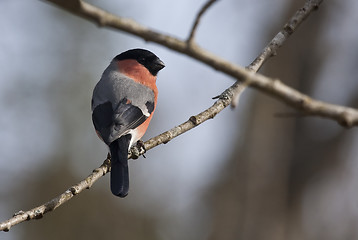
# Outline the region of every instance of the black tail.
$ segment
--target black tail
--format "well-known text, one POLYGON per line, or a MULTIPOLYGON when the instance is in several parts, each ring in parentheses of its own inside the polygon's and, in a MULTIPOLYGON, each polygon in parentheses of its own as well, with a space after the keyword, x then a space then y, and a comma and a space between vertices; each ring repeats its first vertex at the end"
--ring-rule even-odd
POLYGON ((110 182, 111 190, 113 194, 122 198, 128 195, 129 187, 129 183, 128 160, 128 151, 131 135, 127 135, 123 136, 113 142, 109 145, 111 156, 111 169, 110 182))

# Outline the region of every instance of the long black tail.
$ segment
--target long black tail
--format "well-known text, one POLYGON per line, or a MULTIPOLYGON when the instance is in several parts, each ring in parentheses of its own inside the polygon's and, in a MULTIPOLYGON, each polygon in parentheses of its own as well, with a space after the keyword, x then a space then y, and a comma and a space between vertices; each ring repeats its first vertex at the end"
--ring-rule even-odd
POLYGON ((111 156, 111 169, 110 182, 111 190, 113 194, 122 198, 128 196, 129 186, 129 182, 128 159, 128 150, 130 142, 131 135, 125 135, 114 141, 109 145, 111 156))

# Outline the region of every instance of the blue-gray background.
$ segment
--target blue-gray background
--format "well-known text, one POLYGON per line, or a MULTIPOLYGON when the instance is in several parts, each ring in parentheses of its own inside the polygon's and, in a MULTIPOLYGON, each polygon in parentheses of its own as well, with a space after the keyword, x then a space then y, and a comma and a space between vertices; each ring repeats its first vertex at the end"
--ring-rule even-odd
MULTIPOLYGON (((12 228, 9 233, 0 233, 0 239, 77 239, 98 237, 116 239, 340 239, 357 236, 358 209, 357 182, 358 170, 356 145, 358 140, 356 129, 344 130, 333 121, 309 117, 277 118, 275 113, 291 113, 295 111, 279 102, 250 89, 242 95, 239 107, 234 110, 226 109, 214 119, 164 145, 149 151, 145 157, 130 162, 131 188, 128 198, 118 199, 111 195, 107 175, 99 180, 90 191, 86 191, 41 220, 23 223, 12 228)), ((26 210, 45 202, 85 177, 105 159, 107 150, 94 133, 91 120, 90 101, 93 87, 112 58, 119 53, 128 49, 139 47, 151 50, 165 62, 167 67, 160 72, 157 83, 160 93, 156 113, 144 140, 154 136, 179 124, 213 104, 211 99, 233 83, 232 79, 190 58, 124 33, 102 28, 42 1, 0 0, 0 222, 19 210, 26 210)), ((300 28, 264 69, 267 75, 280 78, 284 82, 316 98, 333 103, 357 107, 358 32, 356 28, 358 4, 354 0, 342 1, 325 1, 300 28)), ((201 46, 218 55, 242 66, 248 65, 303 2, 279 0, 222 0, 215 4, 203 17, 197 32, 197 41, 201 46)), ((141 0, 123 1, 88 1, 114 14, 134 19, 142 24, 183 39, 187 37, 196 14, 205 1, 189 1, 141 0)))

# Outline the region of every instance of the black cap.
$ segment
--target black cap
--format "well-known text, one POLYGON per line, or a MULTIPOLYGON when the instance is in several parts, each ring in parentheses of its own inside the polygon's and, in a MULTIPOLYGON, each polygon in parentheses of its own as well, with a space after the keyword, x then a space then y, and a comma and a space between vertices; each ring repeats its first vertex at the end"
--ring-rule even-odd
POLYGON ((136 49, 132 49, 124 52, 116 56, 116 57, 113 59, 118 61, 123 60, 131 59, 135 60, 141 64, 148 69, 150 73, 154 76, 156 76, 159 71, 165 67, 164 63, 153 53, 150 51, 143 49, 138 49, 140 48, 136 49))

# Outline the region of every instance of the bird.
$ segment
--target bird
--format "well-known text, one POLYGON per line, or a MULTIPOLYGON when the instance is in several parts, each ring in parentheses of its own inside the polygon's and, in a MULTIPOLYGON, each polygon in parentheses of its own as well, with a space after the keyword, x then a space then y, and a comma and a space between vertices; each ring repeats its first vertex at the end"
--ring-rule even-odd
POLYGON ((137 48, 125 51, 114 57, 107 68, 104 71, 99 81, 94 88, 91 104, 93 125, 98 136, 109 148, 111 159, 110 187, 112 193, 116 196, 123 198, 128 195, 129 187, 128 152, 131 146, 139 141, 145 133, 151 120, 157 104, 158 90, 156 85, 157 75, 165 66, 162 60, 149 50, 137 48))

